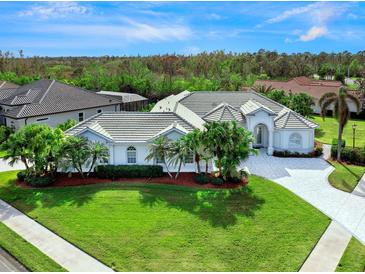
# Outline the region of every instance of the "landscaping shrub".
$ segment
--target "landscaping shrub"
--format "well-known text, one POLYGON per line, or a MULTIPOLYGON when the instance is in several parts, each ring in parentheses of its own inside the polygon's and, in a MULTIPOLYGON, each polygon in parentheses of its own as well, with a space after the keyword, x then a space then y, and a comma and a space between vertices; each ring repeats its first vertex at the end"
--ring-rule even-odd
POLYGON ((199 174, 194 177, 194 181, 199 184, 208 184, 210 182, 210 178, 205 174, 199 174))
MULTIPOLYGON (((365 165, 365 148, 361 148, 343 147, 341 151, 341 161, 342 161, 358 165, 365 165)), ((331 157, 335 159, 336 159, 337 155, 337 146, 332 146, 331 149, 331 157)))
POLYGON ((308 158, 317 157, 321 156, 323 152, 323 148, 319 146, 317 146, 312 152, 308 153, 303 153, 287 151, 275 151, 273 152, 273 156, 280 157, 284 157, 303 158, 308 158))
POLYGON ((148 177, 146 178, 153 177, 163 177, 163 170, 162 166, 156 165, 100 165, 95 168, 95 172, 97 177, 102 178, 114 179, 119 178, 134 178, 141 177, 141 178, 148 177))
POLYGON ((24 182, 29 185, 35 187, 43 187, 51 185, 54 181, 54 178, 47 176, 41 176, 43 177, 35 176, 27 176, 24 178, 24 182))
POLYGON ((222 178, 216 177, 217 178, 213 178, 211 181, 212 184, 215 185, 223 185, 224 181, 222 178))
POLYGON ((24 182, 24 181, 27 176, 27 172, 25 171, 21 171, 17 173, 17 177, 19 181, 24 182))

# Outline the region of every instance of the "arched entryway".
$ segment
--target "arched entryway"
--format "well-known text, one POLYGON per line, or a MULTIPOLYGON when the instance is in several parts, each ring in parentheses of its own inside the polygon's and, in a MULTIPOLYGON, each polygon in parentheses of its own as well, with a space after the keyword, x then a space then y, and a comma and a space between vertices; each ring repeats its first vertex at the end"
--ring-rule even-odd
POLYGON ((253 146, 256 148, 264 148, 268 147, 269 143, 269 132, 267 126, 261 123, 256 125, 253 132, 254 138, 254 142, 253 146))

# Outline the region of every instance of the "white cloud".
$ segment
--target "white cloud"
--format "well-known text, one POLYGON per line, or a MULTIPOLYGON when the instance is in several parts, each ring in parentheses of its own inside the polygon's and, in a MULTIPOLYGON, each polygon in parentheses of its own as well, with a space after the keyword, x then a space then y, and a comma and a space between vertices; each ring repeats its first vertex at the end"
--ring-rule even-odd
POLYGON ((319 27, 315 26, 313 26, 313 27, 309 29, 307 33, 300 36, 299 39, 301 41, 305 42, 315 40, 315 39, 323 36, 327 34, 328 32, 327 28, 324 26, 319 27))
POLYGON ((216 13, 209 13, 211 14, 207 14, 206 16, 208 19, 215 20, 220 20, 225 18, 223 16, 216 13))
POLYGON ((17 14, 20 16, 27 16, 36 17, 40 19, 62 18, 74 15, 82 15, 91 12, 89 8, 80 4, 76 2, 50 2, 40 5, 33 5, 30 9, 22 11, 17 14))
POLYGON ((280 14, 276 16, 265 21, 265 23, 270 24, 277 23, 285 20, 291 17, 302 14, 310 12, 315 10, 320 9, 323 4, 320 2, 316 3, 310 4, 309 5, 301 7, 297 7, 289 10, 287 10, 280 14))
POLYGON ((182 25, 168 25, 164 24, 156 25, 141 23, 124 17, 124 25, 91 24, 85 25, 81 24, 65 25, 49 25, 45 28, 40 26, 31 31, 38 32, 56 33, 70 36, 89 37, 93 37, 98 40, 103 39, 118 39, 124 42, 145 41, 150 42, 159 41, 182 40, 186 40, 192 36, 192 32, 189 27, 182 25))

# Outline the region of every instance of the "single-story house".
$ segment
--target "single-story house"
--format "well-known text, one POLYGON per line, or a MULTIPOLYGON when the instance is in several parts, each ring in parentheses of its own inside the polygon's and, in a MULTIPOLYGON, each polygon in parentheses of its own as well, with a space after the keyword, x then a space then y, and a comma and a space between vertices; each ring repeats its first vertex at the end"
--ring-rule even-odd
POLYGON ((149 101, 148 98, 146 98, 138 94, 134 93, 119 92, 109 91, 100 91, 96 93, 110 98, 121 101, 121 103, 120 110, 129 111, 137 111, 148 105, 149 101))
MULTIPOLYGON (((313 112, 318 114, 322 111, 319 105, 319 99, 325 94, 331 92, 338 93, 339 89, 342 85, 341 81, 325 80, 316 80, 303 76, 293 78, 287 81, 265 80, 256 80, 254 86, 263 86, 270 87, 270 86, 274 89, 284 90, 288 93, 305 93, 313 97, 315 105, 313 107, 313 112)), ((348 101, 350 112, 356 112, 356 106, 352 101, 348 101)), ((333 106, 328 109, 332 110, 333 106)))
POLYGON ((38 123, 39 124, 46 124, 53 127, 70 119, 80 122, 100 112, 107 111, 120 111, 120 101, 110 98, 70 85, 58 82, 54 80, 39 80, 29 84, 15 88, 4 89, 0 91, 0 122, 10 127, 18 129, 28 124, 38 123))
MULTIPOLYGON (((151 112, 126 112, 100 113, 84 121, 67 131, 71 135, 84 136, 90 140, 103 142, 110 148, 109 164, 143 164, 160 163, 157 159, 149 162, 145 161, 148 151, 149 144, 157 137, 162 135, 174 140, 179 138, 195 128, 204 129, 204 124, 211 121, 234 121, 254 134, 255 140, 253 146, 259 148, 264 148, 270 156, 274 150, 282 151, 287 150, 294 152, 308 153, 314 149, 314 130, 317 125, 294 111, 253 91, 243 92, 211 92, 207 91, 197 92, 184 91, 176 95, 169 96, 158 102, 151 112)), ((184 171, 195 171, 192 158, 191 162, 184 167, 184 171)))

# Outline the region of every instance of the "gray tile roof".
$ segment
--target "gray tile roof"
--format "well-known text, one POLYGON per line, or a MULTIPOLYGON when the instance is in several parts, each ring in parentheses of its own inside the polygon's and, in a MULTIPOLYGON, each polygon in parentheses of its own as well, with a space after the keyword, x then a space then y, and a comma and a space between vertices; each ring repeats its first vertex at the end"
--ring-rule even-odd
POLYGON ((75 135, 88 128, 101 134, 106 136, 116 142, 144 142, 149 140, 168 127, 175 123, 179 128, 183 128, 189 131, 193 130, 193 126, 174 113, 170 112, 158 113, 160 112, 131 112, 124 111, 120 112, 105 112, 98 114, 68 130, 65 134, 75 135))
POLYGON ((12 89, 20 87, 19 86, 10 82, 4 81, 0 81, 0 90, 8 89, 12 89))
POLYGON ((239 110, 226 103, 222 103, 207 113, 202 117, 204 120, 209 122, 212 121, 235 121, 242 122, 244 119, 243 115, 241 114, 239 110))
POLYGON ((117 105, 121 102, 80 88, 62 83, 52 80, 39 80, 30 84, 22 86, 13 90, 6 90, 4 94, 1 94, 5 91, 0 91, 0 104, 3 104, 16 107, 4 113, 5 116, 15 118, 23 118, 65 112, 111 105, 117 105))
POLYGON ((100 95, 104 95, 117 100, 121 100, 124 103, 149 100, 147 98, 142 96, 138 94, 132 93, 119 92, 109 91, 98 91, 100 92, 95 92, 100 95))
POLYGON ((280 104, 273 101, 257 93, 252 91, 244 92, 240 91, 232 92, 224 92, 201 91, 197 92, 193 92, 189 95, 184 98, 179 102, 197 114, 201 117, 216 107, 223 102, 225 102, 235 108, 238 109, 244 104, 251 99, 252 99, 262 104, 270 109, 276 113, 278 113, 285 107, 280 104))
POLYGON ((302 128, 316 128, 318 125, 304 118, 304 117, 297 113, 291 110, 287 109, 288 110, 284 110, 275 118, 274 122, 275 124, 275 128, 295 129, 302 128))

